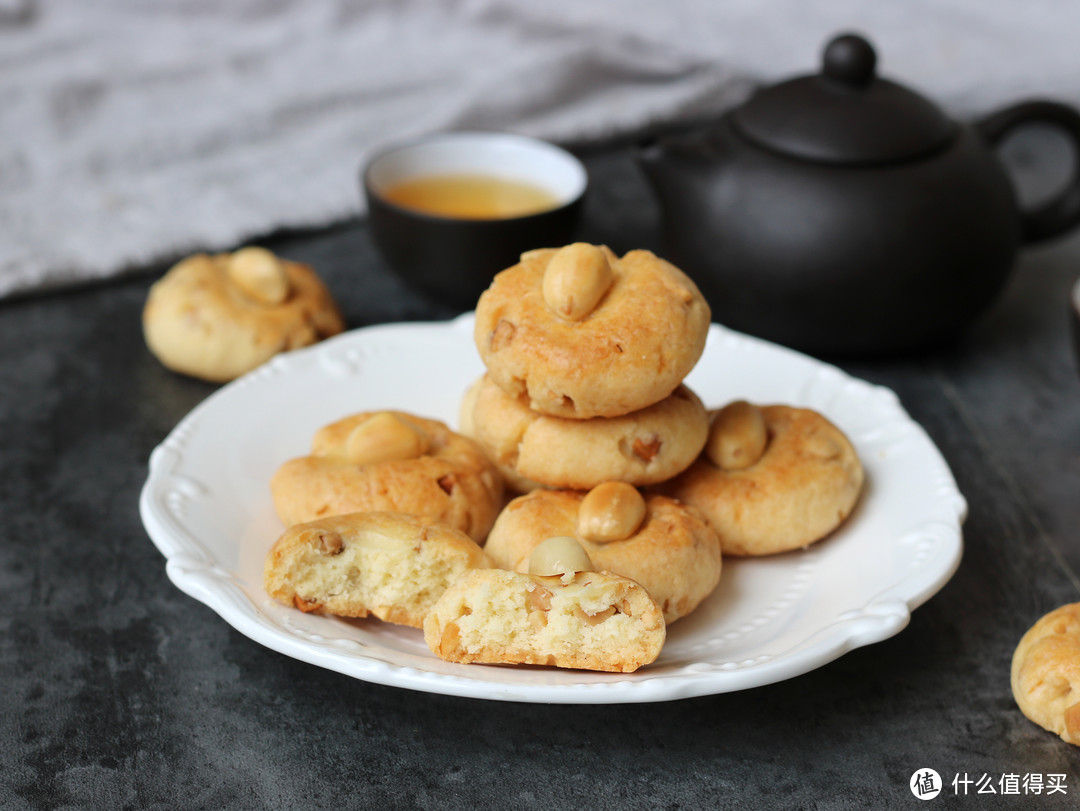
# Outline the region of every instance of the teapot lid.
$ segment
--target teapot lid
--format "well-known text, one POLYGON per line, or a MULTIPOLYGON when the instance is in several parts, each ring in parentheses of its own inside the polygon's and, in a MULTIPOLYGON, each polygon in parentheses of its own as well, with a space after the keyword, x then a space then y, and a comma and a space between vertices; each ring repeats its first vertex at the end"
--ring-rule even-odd
POLYGON ((911 159, 931 152, 948 143, 955 129, 951 121, 934 103, 905 87, 875 75, 877 55, 868 41, 852 33, 834 37, 824 49, 822 73, 792 79, 763 89, 732 114, 735 125, 746 137, 771 150, 806 160, 844 165, 885 163, 911 159))

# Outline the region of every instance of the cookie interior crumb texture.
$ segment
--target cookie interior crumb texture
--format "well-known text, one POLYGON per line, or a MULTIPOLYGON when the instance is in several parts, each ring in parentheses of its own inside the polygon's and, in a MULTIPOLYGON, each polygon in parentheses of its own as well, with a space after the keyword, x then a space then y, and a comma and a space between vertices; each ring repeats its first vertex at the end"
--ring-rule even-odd
POLYGON ((443 594, 425 622, 425 638, 435 654, 455 662, 520 663, 629 673, 656 660, 667 634, 661 613, 640 585, 628 579, 606 573, 584 572, 563 576, 541 577, 495 569, 468 573, 443 594))
POLYGON ((452 581, 468 568, 490 565, 483 551, 464 534, 445 527, 430 527, 412 517, 381 513, 349 515, 296 526, 280 537, 267 558, 264 583, 268 593, 278 601, 305 610, 349 617, 373 616, 395 623, 421 628, 425 614, 452 581))

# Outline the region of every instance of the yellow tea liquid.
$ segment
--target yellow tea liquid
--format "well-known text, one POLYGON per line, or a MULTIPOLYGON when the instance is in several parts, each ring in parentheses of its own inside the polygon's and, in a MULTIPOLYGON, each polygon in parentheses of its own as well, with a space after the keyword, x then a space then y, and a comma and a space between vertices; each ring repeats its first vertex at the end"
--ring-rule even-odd
POLYGON ((557 198, 545 189, 523 182, 482 175, 448 174, 411 179, 392 186, 381 194, 383 198, 397 205, 432 215, 464 219, 500 219, 531 215, 554 208, 559 204, 557 198))

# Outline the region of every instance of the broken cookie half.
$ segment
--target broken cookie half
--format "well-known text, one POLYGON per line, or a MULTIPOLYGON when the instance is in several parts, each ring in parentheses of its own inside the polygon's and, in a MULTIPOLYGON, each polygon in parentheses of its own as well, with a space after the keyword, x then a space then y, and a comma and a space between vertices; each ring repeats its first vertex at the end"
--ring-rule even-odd
POLYGON ((290 527, 271 548, 265 563, 264 586, 272 598, 305 611, 360 618, 371 615, 386 621, 420 628, 429 609, 450 583, 471 568, 491 565, 483 550, 463 532, 407 515, 387 512, 371 512, 340 515, 290 527))
MULTIPOLYGON (((562 548, 545 563, 537 562, 545 553, 543 544, 537 548, 529 574, 496 569, 477 569, 466 572, 438 598, 424 622, 425 641, 434 653, 444 660, 463 663, 526 664, 629 673, 656 660, 664 643, 667 632, 662 612, 643 587, 631 579, 605 572, 586 571, 588 558, 582 550, 584 561, 571 550, 562 548)), ((565 546, 574 539, 558 538, 556 546, 565 546)))

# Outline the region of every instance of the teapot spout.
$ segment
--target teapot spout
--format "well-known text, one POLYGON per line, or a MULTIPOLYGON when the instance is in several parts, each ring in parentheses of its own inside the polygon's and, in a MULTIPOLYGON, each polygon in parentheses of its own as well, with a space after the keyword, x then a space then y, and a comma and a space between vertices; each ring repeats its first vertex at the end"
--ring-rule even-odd
POLYGON ((647 174, 651 175, 655 171, 655 167, 664 160, 663 150, 660 144, 660 139, 654 136, 642 139, 637 142, 634 156, 639 164, 647 174))
POLYGON ((701 137, 656 137, 637 143, 635 157, 638 165, 660 199, 661 203, 685 195, 689 190, 697 188, 705 176, 711 176, 724 168, 728 161, 724 149, 718 144, 701 137))

